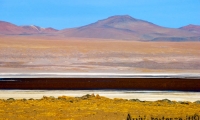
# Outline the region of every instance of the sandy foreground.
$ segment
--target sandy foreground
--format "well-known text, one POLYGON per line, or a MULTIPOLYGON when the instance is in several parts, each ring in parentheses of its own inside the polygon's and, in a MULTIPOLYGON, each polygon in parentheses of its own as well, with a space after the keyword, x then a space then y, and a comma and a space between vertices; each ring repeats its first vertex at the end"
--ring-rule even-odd
POLYGON ((6 100, 4 99, 0 99, 0 119, 5 120, 3 119, 14 120, 18 119, 23 120, 27 119, 36 120, 43 119, 50 120, 54 119, 59 120, 94 120, 92 119, 101 120, 133 120, 133 118, 139 120, 150 120, 154 119, 173 120, 187 120, 191 119, 198 120, 200 112, 200 101, 193 102, 183 101, 173 101, 166 99, 155 101, 142 101, 138 99, 126 99, 116 98, 112 99, 101 96, 98 94, 88 94, 78 97, 71 97, 63 96, 55 97, 51 96, 51 97, 44 96, 40 99, 16 99, 10 98, 6 100))
POLYGON ((38 37, 30 36, 1 36, 0 39, 0 73, 22 73, 55 72, 68 73, 72 72, 95 73, 95 72, 102 73, 144 73, 200 73, 200 42, 143 42, 119 40, 103 39, 81 38, 63 38, 42 36, 38 37))

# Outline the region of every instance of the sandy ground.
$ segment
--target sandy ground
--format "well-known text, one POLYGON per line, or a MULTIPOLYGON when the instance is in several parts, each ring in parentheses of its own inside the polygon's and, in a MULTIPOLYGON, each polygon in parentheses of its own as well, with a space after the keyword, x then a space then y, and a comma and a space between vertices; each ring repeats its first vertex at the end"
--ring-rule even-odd
POLYGON ((0 72, 2 73, 19 72, 23 73, 48 72, 90 72, 129 73, 188 73, 200 73, 200 42, 143 42, 131 41, 115 40, 95 39, 67 38, 45 37, 23 36, 0 36, 0 72))

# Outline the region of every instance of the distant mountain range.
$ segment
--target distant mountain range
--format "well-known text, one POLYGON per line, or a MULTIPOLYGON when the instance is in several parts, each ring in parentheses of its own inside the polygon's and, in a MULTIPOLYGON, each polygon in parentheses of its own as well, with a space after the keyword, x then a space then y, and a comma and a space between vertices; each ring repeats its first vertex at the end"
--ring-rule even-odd
POLYGON ((193 25, 192 24, 178 28, 180 29, 190 31, 195 33, 199 33, 200 35, 200 26, 196 25, 193 25))
POLYGON ((38 26, 33 25, 31 26, 19 26, 6 22, 0 21, 0 34, 9 35, 36 35, 40 34, 49 35, 54 35, 68 37, 73 37, 92 38, 113 39, 133 40, 146 41, 200 41, 200 26, 196 25, 190 25, 181 27, 176 29, 174 28, 168 28, 160 26, 157 25, 150 22, 138 19, 132 18, 131 16, 125 15, 120 15, 116 16, 113 16, 106 19, 100 20, 94 23, 85 26, 74 28, 59 30, 57 30, 53 28, 42 28, 38 26))
POLYGON ((27 35, 25 34, 31 34, 46 33, 51 33, 59 31, 53 28, 42 28, 38 26, 33 25, 27 26, 18 26, 8 22, 0 21, 0 34, 4 34, 9 35, 18 34, 22 35, 21 34, 27 35))

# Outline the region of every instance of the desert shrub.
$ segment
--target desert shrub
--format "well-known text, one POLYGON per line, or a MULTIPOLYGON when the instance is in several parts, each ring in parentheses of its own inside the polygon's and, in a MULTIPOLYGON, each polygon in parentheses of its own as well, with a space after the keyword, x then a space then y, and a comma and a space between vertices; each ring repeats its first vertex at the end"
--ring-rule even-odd
POLYGON ((138 99, 131 99, 128 101, 138 102, 142 102, 138 99))
POLYGON ((193 103, 200 104, 200 100, 198 100, 193 103))
POLYGON ((8 98, 7 101, 15 101, 15 99, 13 98, 8 98))

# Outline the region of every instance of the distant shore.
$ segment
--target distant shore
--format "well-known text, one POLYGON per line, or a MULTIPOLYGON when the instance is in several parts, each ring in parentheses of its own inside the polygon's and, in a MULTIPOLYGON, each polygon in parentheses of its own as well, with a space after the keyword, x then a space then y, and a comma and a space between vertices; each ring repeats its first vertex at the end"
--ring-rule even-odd
POLYGON ((111 99, 117 98, 126 99, 139 99, 142 101, 155 101, 164 99, 168 99, 174 101, 187 101, 194 102, 200 100, 200 92, 195 92, 167 91, 155 91, 139 90, 141 91, 135 90, 0 90, 0 99, 7 99, 11 98, 18 99, 32 99, 30 98, 36 99, 40 99, 44 96, 50 96, 57 97, 65 95, 66 96, 76 97, 80 97, 86 94, 98 94, 102 96, 104 96, 111 99))

